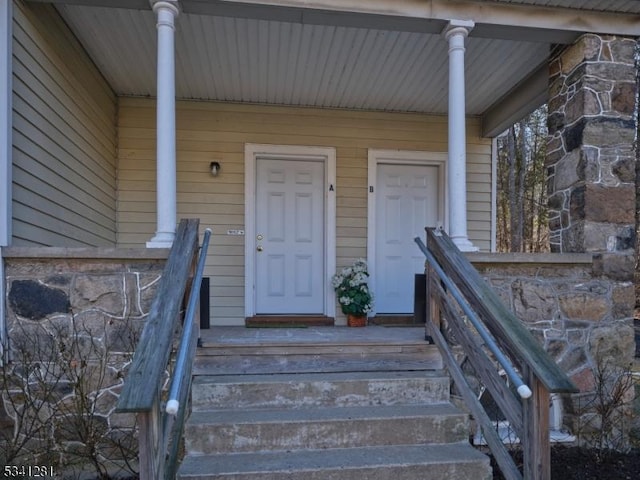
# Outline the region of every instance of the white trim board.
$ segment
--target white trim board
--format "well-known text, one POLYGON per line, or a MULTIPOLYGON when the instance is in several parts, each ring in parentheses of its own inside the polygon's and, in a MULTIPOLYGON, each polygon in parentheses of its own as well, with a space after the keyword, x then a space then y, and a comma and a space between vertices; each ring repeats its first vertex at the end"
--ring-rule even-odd
POLYGON ((490 246, 491 252, 496 252, 497 248, 497 156, 498 150, 497 141, 497 137, 493 137, 491 143, 491 231, 490 246))
POLYGON ((12 25, 13 21, 12 14, 13 0, 0 0, 0 32, 6 32, 0 35, 0 181, 3 185, 0 189, 0 246, 6 246, 10 245, 11 233, 12 151, 12 25))
MULTIPOLYGON (((12 35, 13 13, 13 0, 0 0, 0 33, 0 49, 0 180, 1 184, 0 189, 0 247, 7 246, 11 243, 11 231, 12 177, 12 35)), ((0 257, 0 365, 4 360, 4 347, 6 343, 5 294, 5 282, 4 263, 0 257)))
MULTIPOLYGON (((438 182, 440 190, 440 196, 439 215, 442 220, 442 226, 446 231, 448 227, 448 216, 446 172, 448 156, 447 152, 435 152, 400 150, 388 150, 368 149, 368 191, 367 242, 367 259, 370 277, 375 279, 376 271, 376 202, 377 168, 379 164, 418 165, 434 166, 438 167, 438 182)), ((376 316, 375 303, 371 316, 376 316)))
POLYGON ((324 260, 325 276, 325 287, 324 314, 330 317, 335 317, 336 310, 335 303, 335 297, 331 283, 331 278, 335 271, 336 265, 336 150, 332 147, 256 144, 245 144, 245 298, 244 303, 245 317, 255 316, 255 291, 254 287, 255 271, 253 243, 256 234, 253 208, 256 196, 256 159, 261 158, 270 158, 298 160, 303 159, 323 162, 325 166, 325 256, 324 260))

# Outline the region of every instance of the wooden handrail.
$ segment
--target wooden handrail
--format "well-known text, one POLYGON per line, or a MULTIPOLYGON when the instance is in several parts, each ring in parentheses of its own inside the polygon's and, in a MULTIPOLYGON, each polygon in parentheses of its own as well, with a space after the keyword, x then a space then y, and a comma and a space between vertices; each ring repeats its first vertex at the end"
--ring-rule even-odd
POLYGON ((175 238, 132 361, 116 406, 116 412, 131 412, 138 413, 140 480, 157 480, 164 479, 167 472, 165 461, 168 438, 173 426, 173 417, 166 414, 161 406, 161 392, 166 376, 174 338, 181 316, 181 310, 188 287, 200 289, 190 281, 194 269, 198 251, 198 236, 199 220, 195 219, 181 220, 177 229, 175 238))
POLYGON ((506 375, 517 389, 518 394, 523 398, 529 398, 532 393, 510 361, 503 353, 475 312, 467 302, 462 294, 456 285, 443 270, 426 247, 420 238, 415 238, 416 242, 425 255, 430 265, 436 272, 449 293, 456 301, 471 324, 483 341, 487 349, 504 370, 506 375))
POLYGON ((199 313, 200 287, 204 270, 210 237, 212 233, 211 229, 207 228, 204 234, 201 248, 198 256, 196 269, 193 279, 184 319, 179 349, 177 354, 165 411, 169 416, 165 418, 168 429, 173 422, 172 435, 173 440, 169 449, 166 464, 166 478, 173 480, 176 475, 179 464, 179 457, 182 444, 181 440, 188 411, 188 399, 191 393, 192 377, 192 372, 196 349, 200 336, 199 326, 200 322, 199 313))
POLYGON ((505 307, 498 296, 442 230, 427 228, 426 262, 428 307, 427 312, 427 328, 443 356, 444 361, 468 406, 482 429, 486 440, 506 480, 550 480, 549 399, 549 393, 574 393, 579 391, 513 313, 505 307), (464 373, 439 327, 441 313, 447 320, 447 325, 471 362, 476 373, 521 440, 524 456, 523 473, 519 471, 509 454, 484 408, 469 384, 464 373), (495 351, 495 344, 501 349, 500 357, 519 368, 523 380, 533 391, 531 398, 518 398, 497 371, 495 359, 487 350, 495 351), (460 310, 473 314, 475 324, 479 318, 489 334, 475 334, 460 314, 460 310), (447 285, 455 287, 456 294, 452 295, 447 285))
POLYGON ((450 276, 471 303, 477 306, 478 313, 501 347, 509 352, 511 356, 517 358, 528 365, 551 393, 576 393, 578 390, 526 328, 523 323, 504 304, 500 298, 481 276, 464 255, 462 255, 450 238, 442 231, 434 229, 426 229, 428 247, 442 267, 450 276))
MULTIPOLYGON (((180 399, 186 394, 184 392, 189 389, 191 377, 191 368, 195 350, 199 336, 197 325, 194 321, 197 314, 198 303, 200 298, 199 288, 192 288, 189 297, 185 317, 180 345, 176 359, 166 408, 166 412, 172 415, 176 415, 180 409, 185 410, 185 401, 180 399)), ((208 247, 212 230, 208 228, 205 231, 202 244, 198 258, 196 270, 193 281, 194 285, 200 285, 202 280, 208 247)))

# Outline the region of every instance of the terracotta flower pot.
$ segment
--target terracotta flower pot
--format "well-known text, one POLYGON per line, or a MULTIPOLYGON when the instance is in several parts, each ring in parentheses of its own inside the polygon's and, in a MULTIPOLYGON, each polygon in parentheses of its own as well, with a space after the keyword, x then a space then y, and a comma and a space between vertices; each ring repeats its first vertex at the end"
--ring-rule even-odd
POLYGON ((347 314, 347 323, 349 327, 362 327, 366 326, 367 322, 367 318, 366 315, 347 314))

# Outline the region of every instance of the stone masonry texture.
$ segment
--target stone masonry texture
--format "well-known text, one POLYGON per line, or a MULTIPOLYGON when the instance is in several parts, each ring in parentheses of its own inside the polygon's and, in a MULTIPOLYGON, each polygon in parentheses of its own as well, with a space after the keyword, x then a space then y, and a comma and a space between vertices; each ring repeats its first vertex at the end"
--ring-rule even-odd
MULTIPOLYGON (((516 313, 527 322, 531 330, 581 390, 581 394, 572 399, 575 405, 598 389, 598 374, 604 364, 619 373, 629 369, 634 359, 635 342, 633 330, 635 249, 636 100, 636 39, 588 34, 581 37, 572 45, 558 51, 550 60, 548 119, 549 132, 546 163, 548 182, 551 251, 560 253, 587 252, 593 254, 593 263, 589 268, 565 269, 561 272, 532 271, 508 283, 509 295, 504 293, 516 313)), ((595 415, 574 410, 577 416, 595 415)))
POLYGON ((29 382, 31 387, 4 385, 0 392, 0 427, 10 432, 16 419, 16 411, 29 406, 37 406, 44 428, 37 432, 25 430, 22 434, 32 434, 43 445, 47 445, 41 455, 56 455, 42 458, 28 458, 29 462, 36 460, 62 467, 77 463, 81 457, 89 457, 91 448, 97 448, 106 465, 122 456, 125 451, 132 451, 132 458, 136 458, 135 415, 115 413, 115 406, 143 324, 148 314, 164 265, 164 259, 137 257, 123 251, 109 254, 110 259, 98 254, 95 258, 74 258, 73 253, 61 258, 27 257, 5 258, 7 302, 7 327, 13 368, 5 371, 7 380, 29 382), (35 382, 27 373, 37 367, 42 372, 35 382), (98 438, 97 446, 90 444, 98 438))
MULTIPOLYGON (((566 428, 575 434, 587 424, 594 424, 594 412, 585 406, 591 402, 598 387, 598 369, 605 365, 617 374, 628 371, 634 358, 635 350, 633 315, 635 295, 633 282, 626 280, 620 281, 616 275, 608 276, 600 269, 597 257, 590 263, 575 263, 547 262, 531 254, 531 262, 521 261, 492 263, 486 262, 474 264, 484 278, 491 284, 505 304, 524 322, 532 334, 580 390, 579 394, 563 397, 565 416, 563 422, 566 428)), ((623 438, 628 432, 621 431, 618 438, 623 438)), ((624 406, 619 415, 625 415, 624 406)), ((616 377, 612 372, 609 379, 616 377)))
POLYGON ((584 36, 551 59, 550 68, 547 168, 552 252, 599 252, 614 251, 632 255, 635 217, 635 105, 636 101, 635 66, 635 40, 610 36, 589 35, 584 36))

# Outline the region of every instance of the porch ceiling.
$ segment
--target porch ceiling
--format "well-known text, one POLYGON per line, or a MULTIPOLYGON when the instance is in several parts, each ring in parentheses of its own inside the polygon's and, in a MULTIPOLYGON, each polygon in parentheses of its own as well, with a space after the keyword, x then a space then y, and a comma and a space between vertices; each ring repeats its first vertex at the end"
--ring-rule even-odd
MULTIPOLYGON (((287 0, 267 2, 186 0, 176 25, 176 93, 179 98, 288 105, 444 114, 448 104, 448 44, 440 33, 447 21, 434 14, 431 18, 413 17, 401 9, 389 14, 356 11, 332 10, 333 0, 315 2, 326 9, 306 9, 299 6, 309 1, 287 0)), ((466 53, 467 113, 485 117, 484 133, 491 136, 546 100, 546 61, 553 43, 569 42, 582 32, 574 24, 560 30, 555 22, 549 22, 549 28, 539 24, 507 25, 516 13, 526 19, 532 3, 545 8, 569 7, 591 14, 605 2, 568 0, 503 0, 499 2, 441 2, 443 6, 504 7, 494 18, 504 15, 505 21, 477 23, 468 40, 466 53)), ((54 1, 59 11, 118 95, 133 96, 154 96, 156 88, 156 35, 154 14, 149 10, 147 1, 128 0, 130 8, 109 8, 97 5, 107 3, 95 0, 65 2, 54 1)), ((639 18, 640 2, 626 0, 608 1, 605 14, 639 18)), ((558 8, 559 16, 576 12, 558 8)), ((375 1, 364 4, 374 6, 385 2, 375 1)), ((393 6, 416 3, 408 0, 393 6)), ((358 2, 347 0, 340 7, 358 2)))

